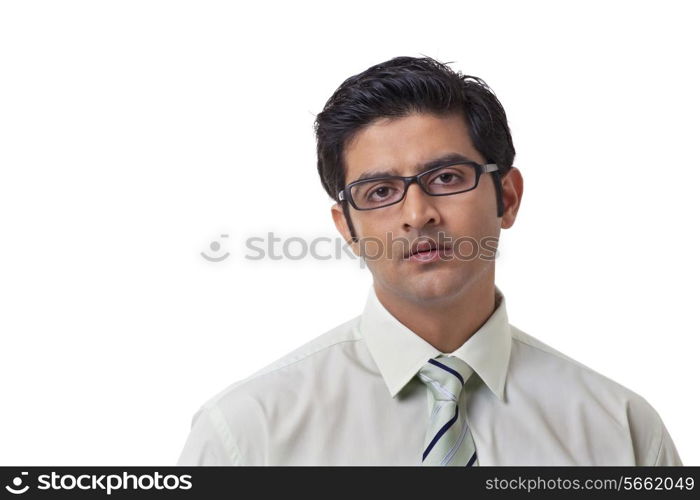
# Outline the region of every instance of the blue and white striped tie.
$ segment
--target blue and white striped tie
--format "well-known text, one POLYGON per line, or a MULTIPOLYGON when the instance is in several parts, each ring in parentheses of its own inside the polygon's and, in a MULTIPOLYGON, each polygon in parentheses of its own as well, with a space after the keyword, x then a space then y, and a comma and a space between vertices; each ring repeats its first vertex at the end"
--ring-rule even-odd
POLYGON ((417 375, 426 385, 429 391, 428 398, 432 393, 433 405, 427 428, 422 461, 422 465, 453 466, 478 466, 476 450, 471 432, 466 421, 466 408, 467 394, 462 389, 474 370, 465 362, 454 356, 441 355, 429 360, 419 371, 417 375))

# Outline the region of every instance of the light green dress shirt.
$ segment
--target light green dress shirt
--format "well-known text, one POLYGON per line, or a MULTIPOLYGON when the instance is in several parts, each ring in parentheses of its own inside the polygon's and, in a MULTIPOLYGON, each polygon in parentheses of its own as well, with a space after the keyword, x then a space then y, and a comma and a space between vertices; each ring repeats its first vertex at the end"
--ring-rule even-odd
MULTIPOLYGON (((430 408, 426 387, 415 375, 427 360, 442 353, 398 321, 384 308, 371 286, 363 313, 317 337, 246 378, 233 383, 204 403, 195 414, 177 465, 420 465, 430 408)), ((672 440, 658 413, 643 397, 530 336, 508 322, 505 297, 496 286, 497 307, 487 321, 462 346, 450 354, 460 357, 475 370, 482 383, 474 390, 467 404, 467 417, 481 466, 540 465, 683 465, 672 440)))

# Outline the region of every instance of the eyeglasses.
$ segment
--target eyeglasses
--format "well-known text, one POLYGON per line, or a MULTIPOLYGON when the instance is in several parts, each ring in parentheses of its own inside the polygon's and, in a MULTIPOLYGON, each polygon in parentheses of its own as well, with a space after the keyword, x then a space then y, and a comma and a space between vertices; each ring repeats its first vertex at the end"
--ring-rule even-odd
POLYGON ((398 203, 404 199, 408 188, 415 181, 427 195, 434 196, 446 196, 466 192, 476 188, 482 173, 496 172, 499 165, 492 163, 480 165, 474 162, 460 161, 439 166, 426 171, 414 176, 387 176, 361 180, 350 183, 337 194, 340 201, 347 200, 356 210, 369 210, 381 208, 398 203))

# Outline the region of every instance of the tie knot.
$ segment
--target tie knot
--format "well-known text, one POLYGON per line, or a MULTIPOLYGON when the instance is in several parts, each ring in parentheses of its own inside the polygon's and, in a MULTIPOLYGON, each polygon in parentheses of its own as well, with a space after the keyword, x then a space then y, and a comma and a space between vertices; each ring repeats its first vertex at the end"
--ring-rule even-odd
POLYGON ((436 400, 450 400, 457 401, 464 385, 473 372, 473 370, 466 362, 455 356, 446 356, 441 354, 434 358, 430 359, 418 372, 418 376, 426 385, 431 392, 436 400))

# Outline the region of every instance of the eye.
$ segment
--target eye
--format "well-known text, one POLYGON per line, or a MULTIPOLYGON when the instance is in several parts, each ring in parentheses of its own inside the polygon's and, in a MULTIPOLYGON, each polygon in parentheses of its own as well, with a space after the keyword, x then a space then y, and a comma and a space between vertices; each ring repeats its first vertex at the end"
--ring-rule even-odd
POLYGON ((390 196, 394 190, 393 186, 385 185, 381 185, 373 188, 367 193, 367 198, 372 201, 380 201, 390 196))
POLYGON ((431 182, 436 182, 440 185, 447 185, 456 183, 461 180, 461 176, 455 172, 440 172, 433 178, 431 182))

